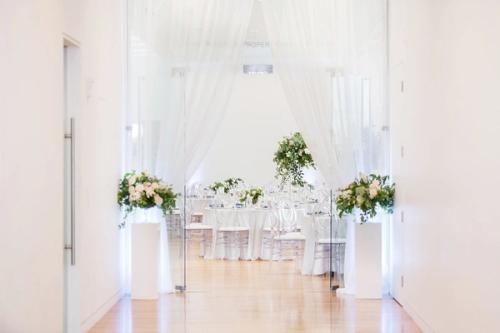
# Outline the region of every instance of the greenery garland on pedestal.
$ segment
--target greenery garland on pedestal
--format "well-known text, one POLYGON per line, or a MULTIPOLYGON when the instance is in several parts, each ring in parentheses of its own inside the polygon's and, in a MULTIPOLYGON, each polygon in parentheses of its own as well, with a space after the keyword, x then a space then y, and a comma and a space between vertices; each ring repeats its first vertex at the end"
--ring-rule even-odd
POLYGON ((262 189, 260 188, 252 188, 254 189, 247 190, 243 192, 240 198, 240 202, 243 203, 247 202, 249 199, 253 205, 256 205, 261 196, 264 194, 262 189))
POLYGON ((152 176, 145 172, 137 173, 135 171, 126 173, 120 181, 118 193, 118 203, 120 207, 125 208, 125 215, 124 220, 118 227, 124 227, 127 216, 137 208, 147 209, 157 207, 162 210, 162 211, 165 216, 175 208, 177 194, 175 194, 170 186, 166 184, 159 178, 152 176))
POLYGON ((339 189, 335 201, 337 210, 339 217, 352 213, 357 208, 360 212, 361 223, 365 223, 368 219, 376 216, 378 207, 389 213, 393 213, 395 189, 395 183, 388 184, 389 176, 383 176, 372 174, 367 176, 362 174, 347 186, 339 189))
POLYGON ((278 150, 275 152, 273 161, 276 163, 276 178, 280 180, 282 184, 291 183, 291 185, 303 187, 306 183, 303 178, 304 174, 303 169, 311 167, 316 168, 311 154, 302 136, 298 131, 289 137, 285 137, 282 141, 279 142, 278 150))
POLYGON ((239 184, 243 183, 243 180, 240 178, 229 178, 221 182, 216 182, 210 185, 209 188, 211 190, 215 193, 217 193, 219 189, 223 189, 223 190, 225 194, 229 193, 232 189, 236 188, 239 184))

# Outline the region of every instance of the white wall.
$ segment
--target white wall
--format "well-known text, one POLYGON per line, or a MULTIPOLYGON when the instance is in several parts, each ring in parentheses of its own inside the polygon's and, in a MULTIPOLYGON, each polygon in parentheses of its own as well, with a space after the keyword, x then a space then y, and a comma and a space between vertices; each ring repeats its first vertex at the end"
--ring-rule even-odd
POLYGON ((279 140, 297 130, 297 126, 293 117, 288 108, 287 102, 278 76, 274 74, 266 75, 246 75, 242 73, 237 76, 232 94, 228 104, 227 114, 214 141, 195 178, 199 182, 207 184, 230 177, 242 177, 248 184, 257 185, 264 185, 274 179, 275 169, 273 158, 279 140))
POLYGON ((62 332, 63 230, 63 168, 62 53, 62 7, 58 0, 45 0, 27 1, 0 1, 0 185, 2 189, 0 199, 0 332, 52 332, 62 332))
POLYGON ((391 98, 393 161, 393 171, 397 185, 397 206, 394 223, 403 227, 396 236, 403 240, 401 248, 395 248, 402 259, 401 272, 404 277, 404 287, 398 290, 398 298, 426 331, 445 332, 500 332, 500 326, 500 213, 497 209, 500 183, 500 108, 498 91, 500 84, 500 19, 500 2, 493 0, 470 1, 466 0, 396 0, 390 2, 391 14, 391 98), (402 79, 405 87, 404 93, 399 92, 402 79), (400 212, 404 210, 404 223, 400 221, 400 212), (404 156, 399 152, 404 145, 404 156))
POLYGON ((77 263, 80 279, 80 317, 82 329, 90 328, 116 301, 121 296, 120 265, 120 232, 117 227, 119 220, 119 212, 116 202, 117 182, 121 175, 121 138, 122 132, 124 44, 123 35, 125 0, 65 0, 65 19, 64 32, 80 44, 81 53, 82 87, 82 109, 77 118, 77 246, 77 263))

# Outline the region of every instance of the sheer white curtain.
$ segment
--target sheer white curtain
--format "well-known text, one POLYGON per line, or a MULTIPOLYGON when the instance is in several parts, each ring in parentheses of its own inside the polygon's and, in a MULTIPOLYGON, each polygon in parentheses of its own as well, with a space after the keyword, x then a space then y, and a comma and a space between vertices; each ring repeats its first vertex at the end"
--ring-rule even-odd
MULTIPOLYGON (((182 192, 184 183, 192 176, 208 149, 223 117, 235 76, 241 69, 239 61, 254 0, 128 0, 129 65, 128 70, 128 102, 129 108, 127 121, 129 130, 127 152, 129 158, 128 169, 147 170, 174 185, 175 192, 182 192)), ((173 254, 168 255, 165 224, 162 222, 161 243, 161 292, 173 291, 173 279, 179 279, 180 259, 173 254), (175 275, 172 280, 172 271, 175 275)), ((149 221, 164 221, 158 210, 138 213, 135 219, 149 221)))
MULTIPOLYGON (((333 190, 352 180, 358 172, 377 171, 386 172, 385 152, 386 136, 382 129, 387 123, 385 78, 386 54, 385 0, 263 0, 264 13, 276 71, 280 78, 291 110, 320 171, 333 190)), ((355 287, 352 269, 353 259, 353 226, 350 222, 348 229, 348 243, 346 251, 346 292, 353 292, 355 287)))
POLYGON ((242 70, 240 59, 254 0, 163 0, 155 19, 158 23, 154 41, 159 53, 165 60, 166 68, 165 79, 171 88, 162 92, 169 100, 162 113, 162 122, 155 168, 179 190, 194 174, 209 148, 226 111, 226 105, 231 95, 232 86, 237 73, 242 70))

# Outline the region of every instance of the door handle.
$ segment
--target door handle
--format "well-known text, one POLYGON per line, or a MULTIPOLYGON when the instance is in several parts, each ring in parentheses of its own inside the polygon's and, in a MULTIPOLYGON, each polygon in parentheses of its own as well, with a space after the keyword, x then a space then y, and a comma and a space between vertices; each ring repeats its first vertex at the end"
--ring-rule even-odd
POLYGON ((65 245, 64 249, 71 251, 71 265, 76 265, 76 245, 75 222, 75 145, 75 119, 70 117, 70 134, 65 134, 64 138, 70 140, 70 191, 71 198, 70 199, 70 243, 65 245))

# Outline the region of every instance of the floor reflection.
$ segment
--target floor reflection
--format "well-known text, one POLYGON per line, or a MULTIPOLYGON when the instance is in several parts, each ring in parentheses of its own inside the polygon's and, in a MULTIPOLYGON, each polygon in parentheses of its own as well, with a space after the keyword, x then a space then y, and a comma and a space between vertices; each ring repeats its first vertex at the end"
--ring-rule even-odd
POLYGON ((296 271, 293 262, 241 261, 208 261, 194 257, 188 260, 188 274, 187 278, 188 290, 185 294, 163 294, 158 301, 132 301, 128 298, 122 299, 90 332, 94 333, 171 332, 200 333, 215 332, 224 333, 271 332, 275 333, 288 332, 420 332, 414 323, 399 305, 390 298, 382 300, 357 300, 349 296, 337 296, 329 290, 329 278, 314 276, 302 276, 296 271))

